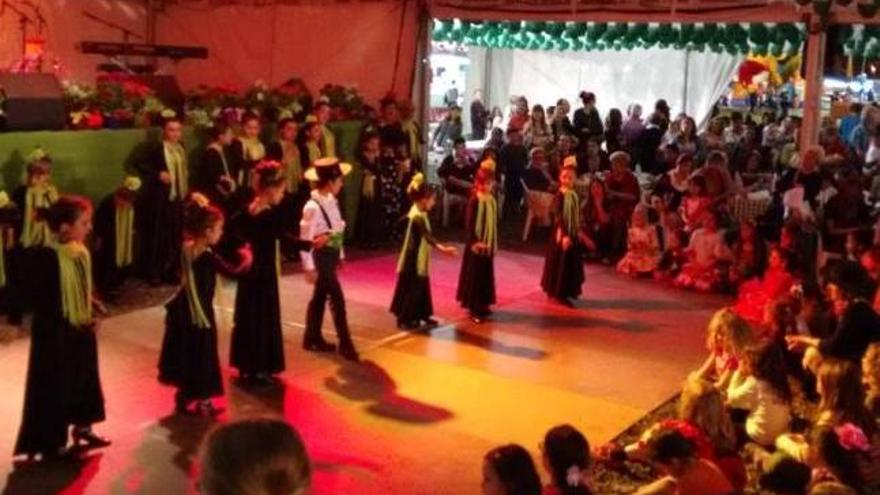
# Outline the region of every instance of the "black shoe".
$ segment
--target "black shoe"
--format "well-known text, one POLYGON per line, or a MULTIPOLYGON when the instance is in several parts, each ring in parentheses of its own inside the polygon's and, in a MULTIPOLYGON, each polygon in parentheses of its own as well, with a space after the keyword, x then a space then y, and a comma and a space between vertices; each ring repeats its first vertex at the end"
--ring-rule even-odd
POLYGON ((312 352, 323 352, 321 353, 336 352, 336 346, 323 340, 315 340, 317 341, 305 342, 303 344, 303 349, 312 352))
POLYGON ((103 448, 111 445, 111 441, 103 437, 98 436, 90 429, 80 429, 74 428, 72 432, 73 443, 76 448, 94 449, 99 448, 103 448))
POLYGON ((574 308, 574 303, 573 305, 572 301, 567 298, 557 298, 557 302, 558 302, 562 305, 569 308, 574 308))
POLYGON ((339 349, 339 355, 348 361, 357 362, 360 360, 358 353, 352 345, 342 346, 339 349))

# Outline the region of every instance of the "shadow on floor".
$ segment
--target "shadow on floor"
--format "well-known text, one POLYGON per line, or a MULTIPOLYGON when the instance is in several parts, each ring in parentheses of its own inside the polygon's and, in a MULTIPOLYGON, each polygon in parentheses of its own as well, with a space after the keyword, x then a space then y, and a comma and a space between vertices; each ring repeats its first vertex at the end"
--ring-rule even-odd
POLYGON ((430 333, 430 339, 445 340, 469 345, 480 348, 493 353, 500 354, 512 357, 534 360, 544 360, 547 356, 547 352, 541 350, 523 346, 509 345, 503 342, 482 334, 462 330, 461 328, 453 327, 443 327, 430 333))
POLYGON ((366 409, 370 414, 406 423, 419 424, 427 424, 447 420, 453 417, 453 413, 448 410, 398 395, 396 382, 384 369, 374 362, 368 360, 360 363, 345 363, 341 365, 336 376, 325 378, 325 386, 331 391, 353 401, 370 403, 366 409))
POLYGON ((17 463, 7 479, 3 495, 39 495, 61 493, 68 495, 78 495, 84 493, 91 481, 98 472, 102 454, 97 453, 88 456, 41 463, 31 462, 25 462, 17 463))
POLYGON ((618 310, 640 312, 663 311, 699 311, 702 309, 695 306, 673 301, 661 300, 616 299, 587 299, 578 302, 576 306, 580 309, 601 310, 618 310))
POLYGON ((494 321, 533 328, 537 327, 544 331, 567 330, 588 330, 592 328, 605 328, 630 332, 643 332, 656 330, 656 326, 643 320, 630 319, 614 320, 592 316, 577 312, 582 310, 584 301, 576 301, 574 309, 563 308, 567 311, 572 311, 571 315, 512 311, 501 310, 494 313, 494 321))
POLYGON ((144 430, 144 438, 133 453, 132 462, 128 467, 120 472, 113 482, 114 492, 121 493, 168 493, 172 491, 180 492, 180 484, 191 477, 201 444, 207 432, 219 423, 208 418, 192 415, 171 414, 162 418, 155 424, 144 430), (178 472, 177 476, 169 476, 169 462, 178 472))

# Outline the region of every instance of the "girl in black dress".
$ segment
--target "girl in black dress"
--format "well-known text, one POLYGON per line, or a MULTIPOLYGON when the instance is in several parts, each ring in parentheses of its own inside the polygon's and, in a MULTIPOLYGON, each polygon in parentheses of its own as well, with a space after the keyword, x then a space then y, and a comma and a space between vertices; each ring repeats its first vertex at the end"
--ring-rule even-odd
MULTIPOLYGON (((47 208, 58 199, 58 191, 51 183, 51 158, 38 148, 29 157, 26 183, 13 192, 12 201, 17 207, 20 213, 17 217, 15 233, 17 240, 13 245, 9 255, 9 283, 14 287, 22 287, 30 270, 30 260, 27 254, 28 248, 45 246, 51 238, 47 222, 37 214, 42 209, 47 208)), ((9 324, 20 326, 27 306, 20 291, 10 290, 7 297, 9 324)))
POLYGON ((357 161, 362 171, 363 177, 361 199, 358 211, 357 234, 358 241, 367 249, 376 249, 388 234, 385 224, 383 187, 380 178, 381 157, 380 152, 380 137, 375 133, 363 135, 361 147, 357 154, 357 161))
POLYGON ((397 324, 400 329, 416 329, 422 325, 429 326, 437 326, 437 321, 431 318, 433 311, 430 288, 429 272, 430 248, 435 247, 443 253, 453 257, 457 252, 456 247, 439 244, 432 234, 428 214, 436 202, 435 192, 424 181, 424 176, 420 172, 413 177, 407 191, 413 204, 407 216, 409 220, 397 267, 398 276, 390 311, 397 316, 397 324))
POLYGON ((286 182, 280 163, 273 161, 262 161, 254 169, 254 194, 252 199, 235 221, 237 234, 251 245, 253 256, 252 268, 238 282, 235 304, 234 325, 231 338, 231 365, 237 368, 242 378, 268 382, 272 376, 285 370, 285 364, 281 325, 278 280, 280 273, 280 239, 290 231, 289 220, 279 206, 284 196, 286 182))
POLYGON ((199 167, 193 181, 193 188, 207 196, 213 204, 225 209, 237 187, 236 181, 233 175, 233 164, 228 155, 227 150, 233 140, 233 131, 224 121, 219 121, 207 130, 207 138, 209 143, 202 152, 199 167))
POLYGON ((104 402, 99 374, 96 335, 97 320, 93 316, 91 257, 84 243, 92 227, 92 206, 85 198, 64 196, 47 209, 43 215, 57 240, 48 247, 32 248, 33 261, 25 287, 33 309, 32 335, 25 393, 23 417, 13 455, 25 454, 32 458, 39 453, 44 460, 62 455, 67 442, 68 428, 72 425, 71 437, 76 447, 89 449, 109 446, 111 442, 93 433, 91 424, 105 420, 104 402))
MULTIPOLYGON (((304 177, 304 169, 300 149, 297 143, 297 137, 299 130, 299 124, 292 118, 284 118, 277 123, 277 138, 267 146, 266 157, 281 164, 283 173, 286 179, 286 191, 280 207, 289 219, 288 223, 291 227, 291 234, 295 234, 296 228, 301 217, 303 207, 309 196, 309 189, 308 184, 304 177)), ((284 237, 282 247, 286 254, 290 253, 288 238, 284 237)))
POLYGON ((177 284, 179 280, 179 271, 182 213, 182 203, 188 192, 189 174, 186 150, 182 143, 182 122, 176 118, 169 118, 164 122, 162 140, 151 146, 145 160, 136 164, 143 183, 142 190, 139 195, 136 213, 140 246, 139 259, 144 276, 153 286, 162 283, 177 284))
POLYGON ((141 183, 139 178, 132 176, 125 178, 122 184, 116 190, 101 201, 95 213, 93 243, 96 288, 103 300, 115 292, 123 282, 125 277, 134 265, 134 223, 135 219, 134 202, 141 183))
POLYGON ((257 164, 267 156, 265 147, 260 139, 261 127, 260 117, 254 113, 248 112, 243 115, 241 121, 242 135, 231 142, 229 156, 232 175, 238 187, 248 187, 252 185, 252 171, 257 164))
POLYGON ((223 232, 224 218, 222 211, 211 204, 205 196, 195 192, 185 206, 184 219, 184 238, 182 248, 182 284, 176 295, 166 306, 166 328, 159 360, 159 382, 176 387, 175 404, 177 412, 187 414, 190 402, 197 401, 196 412, 208 416, 216 416, 223 411, 212 404, 211 398, 223 395, 223 386, 217 348, 217 332, 213 304, 217 271, 232 277, 249 269, 252 258, 247 245, 239 250, 240 263, 236 267, 215 253, 212 249, 219 241, 223 232))
POLYGON ((580 201, 574 186, 576 171, 573 166, 565 166, 560 173, 560 187, 553 201, 553 207, 555 223, 546 254, 541 284, 544 291, 549 297, 568 307, 574 306, 570 300, 581 295, 581 287, 584 281, 583 256, 584 247, 593 243, 583 231, 580 216, 580 201))
POLYGON ((457 299, 470 313, 471 319, 476 323, 480 323, 491 314, 489 307, 495 303, 494 255, 497 250, 498 231, 497 224, 497 203, 493 194, 494 180, 494 171, 488 167, 481 166, 475 177, 474 188, 467 206, 465 219, 467 240, 464 252, 458 284, 457 299))

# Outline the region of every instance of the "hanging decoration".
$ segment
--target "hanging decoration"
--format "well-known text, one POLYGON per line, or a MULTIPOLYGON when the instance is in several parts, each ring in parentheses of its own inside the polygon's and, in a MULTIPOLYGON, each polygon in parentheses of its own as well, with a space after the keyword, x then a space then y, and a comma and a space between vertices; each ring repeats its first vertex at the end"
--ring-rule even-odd
POLYGON ((844 27, 841 34, 843 41, 844 54, 850 57, 867 58, 876 58, 880 57, 880 26, 868 25, 855 25, 844 27))
POLYGON ((778 57, 800 53, 805 38, 805 32, 802 26, 795 24, 736 23, 726 24, 702 23, 693 24, 560 22, 526 21, 475 21, 452 19, 434 21, 433 40, 490 48, 565 51, 628 50, 639 48, 669 48, 737 54, 771 55, 778 57))

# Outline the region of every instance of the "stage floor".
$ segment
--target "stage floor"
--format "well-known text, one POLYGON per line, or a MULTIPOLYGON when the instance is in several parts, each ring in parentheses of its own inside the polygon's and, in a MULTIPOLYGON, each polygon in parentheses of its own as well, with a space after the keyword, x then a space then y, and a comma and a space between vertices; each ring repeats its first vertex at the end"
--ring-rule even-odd
MULTIPOLYGON (((588 266, 584 297, 573 310, 548 302, 538 286, 543 259, 529 255, 503 252, 495 259, 499 300, 494 321, 475 327, 453 300, 460 261, 435 255, 432 268, 435 312, 444 325, 428 334, 399 333, 387 309, 393 288, 396 256, 386 255, 347 263, 342 274, 351 324, 364 360, 359 366, 331 357, 305 353, 299 347, 310 289, 300 274, 282 278, 282 307, 288 368, 279 387, 256 391, 238 387, 227 368, 227 412, 220 420, 258 414, 282 415, 303 434, 315 466, 314 494, 432 493, 458 494, 479 492, 482 454, 496 445, 517 441, 536 454, 543 433, 555 424, 570 423, 581 429, 595 445, 606 441, 675 393, 688 372, 699 365, 704 355, 704 328, 711 311, 725 303, 721 298, 681 292, 649 281, 624 279, 607 268, 588 266)), ((27 338, 0 345, 0 416, 0 480, 6 480, 4 494, 196 493, 192 481, 199 442, 214 423, 206 419, 173 416, 173 391, 156 382, 156 363, 163 333, 164 309, 157 307, 108 318, 101 326, 99 356, 109 419, 95 429, 115 441, 113 446, 82 461, 47 465, 12 464, 10 456, 19 424, 28 349, 27 338)), ((222 361, 227 363, 232 294, 227 288, 218 299, 222 361)), ((324 334, 334 336, 328 312, 324 334)))

